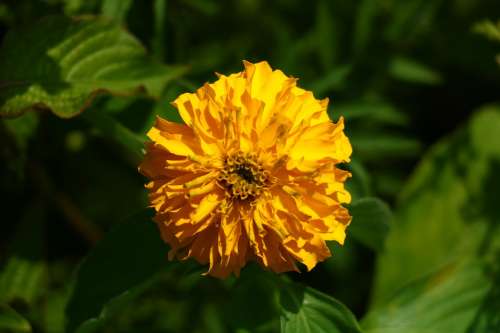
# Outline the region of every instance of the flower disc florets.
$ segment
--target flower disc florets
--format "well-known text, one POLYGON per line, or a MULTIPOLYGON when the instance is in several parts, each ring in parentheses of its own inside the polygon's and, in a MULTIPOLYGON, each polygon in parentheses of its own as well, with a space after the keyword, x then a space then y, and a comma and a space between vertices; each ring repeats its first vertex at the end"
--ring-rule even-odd
POLYGON ((224 159, 224 165, 218 177, 219 183, 227 192, 230 199, 237 200, 248 200, 252 201, 256 199, 269 182, 269 172, 263 168, 261 164, 256 159, 255 154, 246 154, 239 152, 224 159))
POLYGON ((343 184, 350 174, 336 166, 340 163, 348 162, 352 151, 350 143, 343 131, 343 118, 334 124, 327 115, 328 100, 316 100, 312 93, 297 87, 296 79, 288 77, 278 70, 272 70, 266 62, 254 64, 245 62, 245 71, 228 76, 220 75, 216 83, 206 84, 195 92, 181 95, 173 102, 185 124, 178 124, 159 118, 148 134, 151 141, 147 145, 147 152, 139 170, 151 180, 148 184, 150 204, 156 211, 155 219, 163 238, 171 247, 170 258, 186 259, 191 257, 203 264, 209 264, 208 274, 224 277, 231 273, 237 274, 250 259, 275 272, 297 270, 296 262, 303 263, 309 270, 331 255, 325 241, 333 240, 343 244, 346 229, 351 219, 347 210, 342 204, 350 202, 350 196, 343 184))

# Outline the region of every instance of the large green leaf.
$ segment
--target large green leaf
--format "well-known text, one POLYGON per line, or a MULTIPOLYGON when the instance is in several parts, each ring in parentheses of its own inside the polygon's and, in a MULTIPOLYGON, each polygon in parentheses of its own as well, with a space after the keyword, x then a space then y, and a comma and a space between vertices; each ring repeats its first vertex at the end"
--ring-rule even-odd
POLYGON ((255 264, 249 264, 241 273, 230 292, 232 297, 224 311, 228 315, 226 321, 236 330, 246 330, 249 332, 276 332, 279 328, 279 318, 280 308, 278 300, 279 292, 275 282, 276 278, 275 273, 264 271, 255 264))
POLYGON ((28 321, 7 305, 0 305, 0 332, 5 333, 28 333, 32 331, 31 326, 28 321))
MULTIPOLYGON (((66 309, 68 324, 68 331, 72 332, 83 322, 99 316, 105 305, 114 299, 129 297, 130 290, 146 282, 164 268, 168 266, 166 255, 167 247, 160 238, 159 232, 152 221, 149 212, 144 212, 132 216, 112 231, 103 239, 83 262, 76 273, 73 291, 66 309)), ((87 325, 94 325, 96 321, 90 321, 87 325)))
POLYGON ((18 30, 11 31, 6 35, 0 53, 0 115, 15 116, 33 108, 49 108, 57 115, 64 118, 75 116, 87 108, 95 96, 102 93, 127 94, 145 91, 154 96, 158 96, 162 91, 166 83, 182 73, 184 68, 171 68, 151 60, 147 56, 145 50, 135 38, 111 21, 89 17, 76 19, 55 16, 46 18, 35 24, 28 25, 18 30))
POLYGON ((360 333, 361 330, 354 315, 341 303, 333 298, 314 289, 309 287, 294 283, 284 285, 280 293, 281 315, 281 333, 360 333))
MULTIPOLYGON (((361 324, 366 333, 438 333, 444 332, 465 333, 481 306, 485 297, 492 286, 492 282, 487 277, 480 262, 469 262, 446 266, 435 273, 428 276, 405 287, 384 306, 368 314, 361 324)), ((494 332, 492 331, 482 330, 477 332, 494 332)))
POLYGON ((352 222, 349 226, 348 231, 355 238, 365 245, 376 251, 380 251, 383 250, 386 237, 389 231, 392 214, 388 206, 382 201, 380 199, 367 197, 357 200, 352 203, 350 207, 350 212, 353 218, 352 222))
POLYGON ((445 264, 467 255, 474 255, 478 250, 486 232, 491 235, 499 234, 493 227, 500 219, 497 199, 500 194, 500 145, 493 144, 500 141, 500 111, 498 107, 492 106, 478 112, 467 127, 452 137, 438 144, 423 160, 405 189, 399 205, 396 209, 394 222, 386 242, 386 249, 378 259, 374 295, 374 305, 381 304, 397 290, 409 282, 432 272, 445 264))

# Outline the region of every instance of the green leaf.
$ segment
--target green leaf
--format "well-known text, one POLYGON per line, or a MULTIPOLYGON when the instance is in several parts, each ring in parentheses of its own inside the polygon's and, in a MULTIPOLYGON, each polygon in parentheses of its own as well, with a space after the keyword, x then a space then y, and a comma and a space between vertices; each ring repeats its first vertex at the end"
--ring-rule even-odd
POLYGON ((432 1, 420 0, 411 0, 407 1, 393 1, 390 10, 392 18, 386 19, 388 21, 385 27, 385 37, 394 43, 404 41, 407 43, 414 40, 417 36, 430 31, 432 34, 432 28, 439 24, 439 22, 434 22, 439 11, 442 7, 443 1, 441 0, 432 1))
POLYGON ((15 116, 33 108, 47 108, 60 117, 67 118, 77 115, 88 107, 96 95, 106 93, 122 95, 138 93, 146 90, 150 95, 158 96, 169 81, 183 73, 184 68, 172 68, 150 60, 141 44, 132 36, 111 21, 89 17, 76 19, 54 16, 9 32, 4 39, 0 54, 0 115, 15 116))
POLYGON ((375 198, 363 198, 353 202, 349 209, 352 216, 352 222, 348 228, 348 232, 355 238, 363 244, 376 251, 382 251, 384 247, 386 237, 390 229, 390 223, 392 219, 392 214, 390 209, 382 200, 375 198))
POLYGON ((473 28, 474 32, 479 33, 487 37, 492 40, 494 40, 500 42, 500 19, 496 24, 488 20, 485 20, 475 24, 473 28))
POLYGON ((113 230, 103 239, 83 262, 76 273, 74 281, 74 288, 66 309, 68 324, 68 331, 72 332, 83 322, 99 316, 104 306, 117 297, 126 297, 131 289, 147 281, 156 273, 168 266, 166 254, 168 249, 160 238, 160 234, 155 224, 151 219, 149 212, 143 212, 132 216, 113 230))
POLYGON ((82 116, 87 120, 96 128, 100 131, 102 135, 112 139, 120 145, 126 148, 131 153, 131 161, 135 166, 142 160, 143 156, 144 143, 146 140, 145 136, 138 135, 127 128, 111 116, 103 112, 99 112, 98 110, 90 110, 82 116))
POLYGON ((374 28, 373 24, 379 9, 381 8, 378 2, 373 0, 363 0, 359 6, 358 13, 355 22, 353 45, 354 53, 358 55, 363 51, 369 42, 372 31, 373 33, 374 28))
MULTIPOLYGON (((499 332, 500 330, 500 276, 500 253, 498 253, 495 260, 496 260, 497 266, 492 285, 481 307, 477 312, 475 317, 468 329, 466 333, 475 333, 482 332, 486 333, 491 332, 499 332)), ((496 239, 500 240, 500 236, 496 239)))
POLYGON ((103 0, 101 4, 101 12, 105 17, 110 18, 119 23, 125 21, 126 16, 132 4, 132 0, 103 0))
POLYGON ((318 2, 316 13, 316 31, 315 35, 317 48, 320 60, 323 70, 328 70, 332 68, 337 58, 338 40, 337 31, 334 26, 335 21, 328 1, 323 0, 318 2))
MULTIPOLYGON (((492 143, 500 142, 500 106, 489 106, 475 113, 467 127, 433 147, 423 159, 403 191, 401 199, 395 210, 394 222, 387 238, 385 251, 378 257, 373 298, 373 306, 379 306, 405 285, 432 272, 446 264, 464 256, 484 256, 477 252, 487 244, 495 243, 485 240, 485 234, 494 239, 500 237, 499 228, 493 228, 500 220, 500 214, 497 208, 500 194, 500 146, 492 143)), ((495 253, 494 249, 487 252, 495 253)))
POLYGON ((362 163, 357 160, 358 159, 353 158, 348 166, 349 170, 352 174, 352 177, 347 180, 346 186, 351 195, 354 200, 371 195, 372 189, 371 191, 372 180, 366 169, 362 163))
POLYGON ((41 287, 44 283, 46 274, 46 268, 43 262, 39 261, 34 261, 29 259, 15 256, 9 258, 6 266, 0 274, 0 301, 21 300, 26 303, 29 304, 33 303, 41 291, 41 287))
POLYGON ((443 81, 441 75, 437 72, 425 65, 417 62, 411 59, 400 57, 396 57, 390 62, 389 67, 389 72, 391 76, 398 80, 407 82, 412 83, 432 85, 440 84, 443 81))
POLYGON ((395 156, 399 158, 404 157, 411 157, 416 155, 420 152, 421 148, 420 142, 414 139, 395 134, 393 135, 388 134, 370 135, 353 133, 351 141, 354 151, 365 160, 380 160, 381 156, 387 157, 388 156, 395 156))
POLYGON ((392 105, 380 102, 366 101, 367 102, 334 103, 330 109, 334 114, 343 116, 350 121, 360 119, 365 122, 369 121, 389 125, 399 125, 401 126, 409 124, 409 120, 406 114, 399 111, 392 105))
POLYGON ((3 267, 0 276, 0 303, 7 302, 12 302, 21 303, 27 306, 35 306, 41 295, 46 291, 47 285, 47 267, 43 257, 43 252, 46 247, 44 230, 45 226, 45 208, 42 202, 36 201, 26 207, 26 212, 19 222, 13 237, 9 245, 8 252, 10 256, 3 267))
MULTIPOLYGON (((465 333, 480 307, 492 284, 485 274, 479 261, 449 265, 428 276, 408 285, 400 291, 385 305, 368 314, 362 321, 362 327, 366 333, 397 333, 401 332, 410 333, 439 333, 444 332, 465 333)), ((477 333, 494 331, 473 331, 477 333)))
POLYGON ((278 300, 279 294, 279 290, 276 286, 274 273, 264 271, 255 264, 250 264, 243 270, 230 291, 232 296, 230 301, 224 311, 228 316, 227 321, 235 330, 240 329, 244 329, 250 332, 255 332, 270 331, 264 329, 269 328, 279 329, 279 323, 273 321, 279 318, 280 309, 278 300))
POLYGON ((165 59, 166 53, 166 44, 165 40, 167 31, 167 0, 154 0, 154 34, 151 42, 154 55, 158 59, 165 59))
POLYGON ((281 315, 281 333, 360 333, 361 330, 356 319, 349 309, 335 299, 312 288, 293 283, 284 285, 280 293, 281 315))
POLYGON ((219 2, 212 0, 183 0, 184 3, 189 6, 196 10, 197 10, 204 14, 208 16, 212 16, 218 13, 221 7, 220 6, 219 2))
POLYGON ((28 321, 7 305, 0 305, 0 332, 5 333, 19 333, 30 332, 32 331, 31 326, 28 321))
POLYGON ((14 138, 17 144, 21 151, 23 151, 27 148, 29 140, 33 137, 38 126, 39 120, 37 113, 30 113, 14 119, 4 118, 3 122, 5 126, 9 132, 14 138))
POLYGON ((65 333, 65 314, 64 310, 68 300, 69 294, 69 288, 65 288, 61 290, 52 291, 47 295, 45 304, 43 308, 43 332, 50 333, 65 333))
POLYGON ((102 331, 112 316, 121 312, 150 287, 157 281, 158 275, 154 274, 135 286, 130 288, 118 296, 113 298, 105 304, 103 306, 99 315, 88 319, 78 326, 76 333, 94 333, 102 331))
POLYGON ((342 65, 337 67, 329 72, 322 78, 314 82, 310 85, 310 89, 318 96, 324 95, 327 92, 332 89, 340 89, 344 85, 347 78, 352 70, 352 65, 342 65))

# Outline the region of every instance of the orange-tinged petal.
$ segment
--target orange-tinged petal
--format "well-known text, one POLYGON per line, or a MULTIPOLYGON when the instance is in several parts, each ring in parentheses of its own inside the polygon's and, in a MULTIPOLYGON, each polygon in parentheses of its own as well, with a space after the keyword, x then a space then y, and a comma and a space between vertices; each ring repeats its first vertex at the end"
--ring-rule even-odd
POLYGON ((203 198, 194 211, 190 216, 190 219, 195 223, 199 222, 213 212, 217 206, 221 203, 221 198, 216 194, 208 194, 203 198))

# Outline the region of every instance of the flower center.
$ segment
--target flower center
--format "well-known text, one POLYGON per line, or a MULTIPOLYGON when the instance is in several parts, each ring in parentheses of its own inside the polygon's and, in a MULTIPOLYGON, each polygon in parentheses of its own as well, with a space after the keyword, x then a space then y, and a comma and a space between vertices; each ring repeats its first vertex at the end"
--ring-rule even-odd
POLYGON ((258 162, 255 155, 251 154, 245 154, 240 152, 226 157, 224 163, 224 167, 220 174, 218 179, 220 184, 225 188, 230 197, 234 199, 245 200, 249 199, 252 200, 260 194, 262 190, 267 184, 269 174, 258 162))

